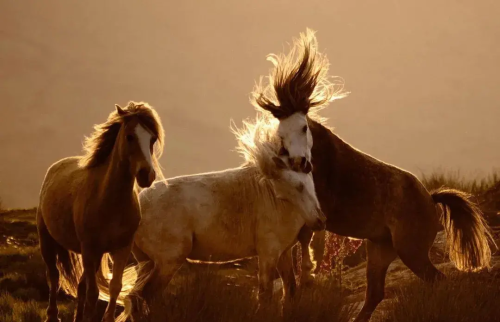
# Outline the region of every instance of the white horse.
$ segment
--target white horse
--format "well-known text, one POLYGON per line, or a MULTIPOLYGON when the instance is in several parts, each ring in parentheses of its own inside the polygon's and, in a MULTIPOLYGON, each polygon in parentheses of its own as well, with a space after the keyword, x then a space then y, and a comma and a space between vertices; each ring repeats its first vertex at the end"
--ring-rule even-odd
MULTIPOLYGON (((185 260, 218 263, 259 256, 259 300, 268 300, 272 296, 273 274, 277 268, 285 285, 284 294, 285 301, 292 297, 295 289, 295 279, 293 268, 288 264, 291 260, 291 248, 296 242, 299 231, 305 225, 315 230, 323 229, 325 218, 320 209, 314 187, 312 175, 293 171, 278 155, 281 145, 277 131, 277 121, 269 116, 260 115, 254 123, 244 122, 244 129, 234 130, 239 142, 239 149, 247 161, 240 167, 221 171, 173 178, 168 180, 168 185, 159 183, 141 192, 140 197, 142 220, 135 238, 134 256, 143 264, 137 275, 133 266, 124 272, 123 290, 119 299, 123 302, 126 295, 150 296, 153 288, 165 288, 185 260), (155 265, 145 265, 146 261, 155 265)), ((124 318, 131 312, 127 304, 125 312, 120 318, 124 318)), ((108 274, 107 261, 103 267, 103 272, 108 274)), ((106 285, 100 286, 104 294, 106 285)))

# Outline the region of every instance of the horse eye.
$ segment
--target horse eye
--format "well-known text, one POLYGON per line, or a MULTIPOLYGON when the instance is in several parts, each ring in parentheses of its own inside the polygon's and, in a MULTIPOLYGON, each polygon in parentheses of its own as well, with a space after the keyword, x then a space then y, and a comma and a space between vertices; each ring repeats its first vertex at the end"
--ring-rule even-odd
POLYGON ((306 133, 308 129, 307 126, 308 125, 304 125, 303 129, 302 127, 302 132, 305 133, 306 133))
POLYGON ((134 135, 129 134, 129 135, 126 136, 126 138, 128 142, 132 142, 134 139, 134 135))
POLYGON ((279 151, 279 155, 282 156, 288 156, 289 154, 288 150, 282 146, 279 151))

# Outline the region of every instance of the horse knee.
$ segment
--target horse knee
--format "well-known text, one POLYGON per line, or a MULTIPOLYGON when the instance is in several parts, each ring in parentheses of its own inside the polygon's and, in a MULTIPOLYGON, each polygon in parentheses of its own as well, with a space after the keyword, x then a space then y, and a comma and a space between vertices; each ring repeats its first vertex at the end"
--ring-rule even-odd
POLYGON ((114 281, 111 281, 109 289, 110 293, 111 296, 116 298, 119 294, 122 288, 122 283, 118 281, 112 282, 114 281))

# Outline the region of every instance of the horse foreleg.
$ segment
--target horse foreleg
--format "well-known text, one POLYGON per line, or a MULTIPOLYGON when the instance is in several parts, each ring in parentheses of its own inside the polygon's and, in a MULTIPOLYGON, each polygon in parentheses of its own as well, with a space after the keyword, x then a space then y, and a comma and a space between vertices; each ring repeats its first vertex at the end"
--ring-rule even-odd
POLYGON ((298 240, 301 246, 301 271, 300 282, 301 286, 311 284, 314 279, 312 272, 314 268, 314 265, 311 259, 309 248, 313 235, 313 231, 307 227, 305 225, 300 231, 298 236, 298 240))
POLYGON ((274 285, 272 276, 275 271, 276 273, 278 258, 273 256, 259 256, 259 292, 258 296, 259 302, 259 310, 266 310, 271 307, 274 307, 273 298, 273 285, 274 285))
POLYGON ((292 262, 292 252, 291 248, 283 253, 280 258, 278 262, 278 270, 282 280, 284 293, 283 296, 284 308, 288 309, 296 292, 296 283, 294 269, 292 262))
POLYGON ((355 322, 365 322, 369 321, 371 316, 378 305, 382 301, 384 297, 385 279, 388 268, 390 264, 397 256, 396 252, 390 242, 382 243, 374 243, 368 240, 367 243, 367 267, 366 271, 367 277, 367 287, 364 305, 354 321, 355 322))
POLYGON ((122 288, 122 283, 123 273, 130 255, 131 251, 132 243, 123 248, 110 253, 113 261, 113 267, 112 278, 110 282, 109 291, 110 295, 110 299, 103 318, 103 322, 114 322, 114 318, 116 307, 116 303, 119 295, 122 288))
MULTIPOLYGON (((98 299, 99 293, 96 275, 97 270, 99 266, 103 254, 97 252, 91 247, 87 245, 82 245, 82 257, 85 279, 86 285, 85 304, 83 310, 83 317, 82 321, 87 322, 92 321, 98 299)), ((75 322, 78 320, 75 317, 75 322)))
POLYGON ((77 305, 76 314, 74 320, 76 322, 81 321, 83 317, 83 311, 85 303, 86 293, 86 283, 85 274, 84 272, 80 278, 77 290, 77 305))

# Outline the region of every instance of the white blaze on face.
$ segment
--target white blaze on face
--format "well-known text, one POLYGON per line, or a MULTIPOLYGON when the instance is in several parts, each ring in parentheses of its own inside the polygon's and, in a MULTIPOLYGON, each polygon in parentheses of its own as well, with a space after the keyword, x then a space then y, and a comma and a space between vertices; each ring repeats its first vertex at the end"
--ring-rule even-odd
POLYGON ((312 136, 308 128, 306 115, 299 113, 294 113, 294 114, 285 119, 281 120, 278 129, 278 135, 282 138, 284 147, 288 152, 290 158, 306 157, 307 161, 311 159, 312 136))
POLYGON ((148 131, 140 124, 138 124, 135 129, 135 132, 138 139, 138 142, 142 152, 150 167, 153 168, 152 159, 150 149, 150 145, 152 134, 148 131))

